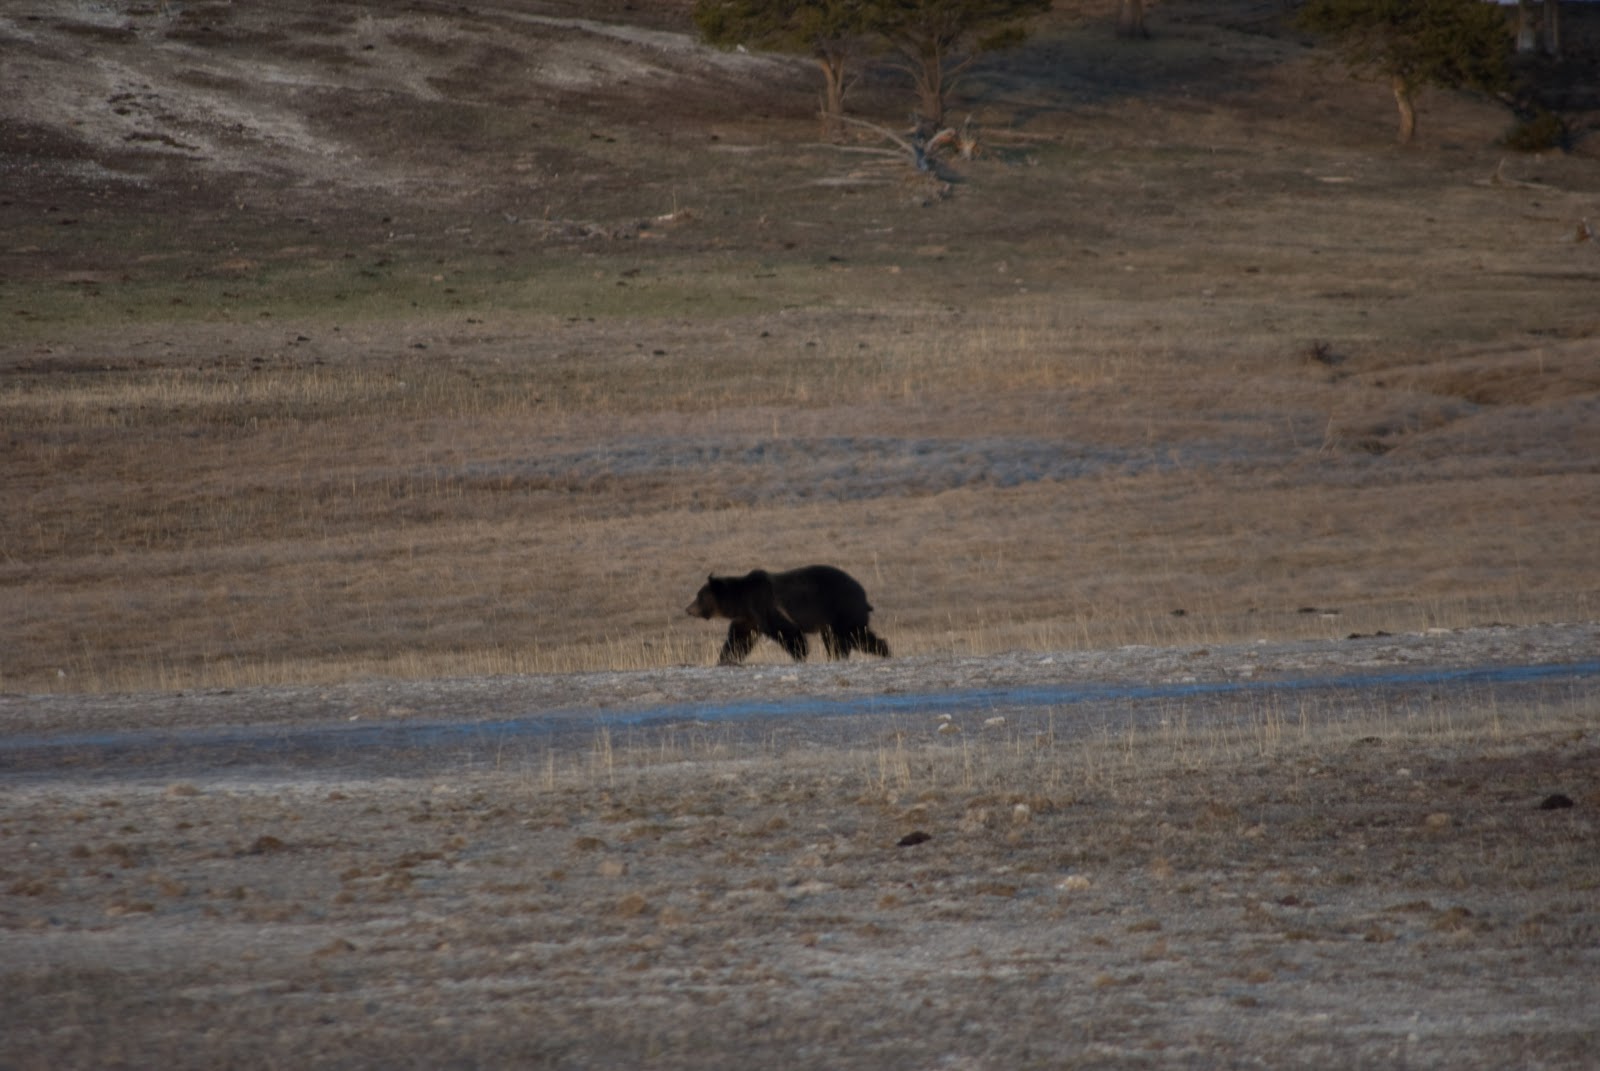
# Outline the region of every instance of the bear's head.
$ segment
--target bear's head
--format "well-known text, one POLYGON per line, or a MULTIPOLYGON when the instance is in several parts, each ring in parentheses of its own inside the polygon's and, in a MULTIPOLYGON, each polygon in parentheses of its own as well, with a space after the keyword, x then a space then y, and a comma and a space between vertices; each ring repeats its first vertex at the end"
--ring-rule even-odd
POLYGON ((717 590, 721 582, 714 576, 708 576, 707 582, 699 591, 695 599, 686 609, 688 616, 710 619, 720 613, 720 606, 717 590))

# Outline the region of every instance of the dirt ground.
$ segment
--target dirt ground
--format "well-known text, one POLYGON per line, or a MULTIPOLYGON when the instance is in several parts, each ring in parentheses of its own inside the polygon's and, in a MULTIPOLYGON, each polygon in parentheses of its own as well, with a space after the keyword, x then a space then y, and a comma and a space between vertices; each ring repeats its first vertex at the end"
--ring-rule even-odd
POLYGON ((1591 1058, 1600 907, 1595 859, 1597 634, 1593 625, 1481 629, 1353 640, 720 671, 687 669, 564 678, 372 683, 314 695, 296 691, 4 700, 1 905, 7 1066, 826 1067, 1585 1067, 1591 1058))
MULTIPOLYGON (((1568 111, 1570 153, 1510 154, 1501 105, 1443 92, 1424 97, 1417 146, 1397 150, 1384 88, 1350 81, 1267 3, 1198 0, 1153 6, 1150 43, 1118 42, 1103 4, 1060 3, 1026 47, 976 66, 952 103, 984 150, 919 174, 886 138, 820 142, 807 62, 699 47, 680 3, 13 0, 0 11, 0 870, 0 1067, 1586 1068, 1593 1062, 1600 917, 1595 849, 1600 415, 1600 200, 1597 12, 1569 4, 1568 61, 1535 71, 1568 111), (895 659, 791 665, 766 648, 742 670, 712 667, 721 631, 681 611, 707 571, 832 560, 864 579, 895 659)), ((876 66, 851 90, 851 112, 900 131, 908 104, 893 72, 876 66)))

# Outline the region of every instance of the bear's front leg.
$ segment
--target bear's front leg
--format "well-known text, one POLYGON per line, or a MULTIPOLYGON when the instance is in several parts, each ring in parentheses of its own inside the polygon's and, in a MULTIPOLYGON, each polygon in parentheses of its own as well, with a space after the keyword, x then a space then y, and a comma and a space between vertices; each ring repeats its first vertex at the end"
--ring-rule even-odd
POLYGON ((719 665, 739 665, 753 648, 758 637, 756 630, 750 626, 741 622, 736 621, 729 625, 727 638, 719 658, 719 665))
POLYGON ((770 629, 768 635, 777 642, 797 661, 805 661, 808 655, 808 644, 803 632, 787 622, 774 624, 770 629))

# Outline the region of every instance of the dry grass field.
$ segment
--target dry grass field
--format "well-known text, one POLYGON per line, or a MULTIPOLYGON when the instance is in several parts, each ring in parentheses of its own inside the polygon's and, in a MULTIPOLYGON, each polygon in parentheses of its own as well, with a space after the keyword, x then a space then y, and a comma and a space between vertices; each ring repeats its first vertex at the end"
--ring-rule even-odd
MULTIPOLYGON (((1495 148, 1504 110, 1435 94, 1415 152, 1389 147, 1383 103, 1243 5, 1183 5, 1147 48, 1118 43, 1103 24, 1060 14, 1033 48, 972 82, 970 110, 989 150, 931 194, 902 161, 815 143, 806 70, 664 48, 512 17, 541 5, 486 5, 476 16, 386 15, 362 5, 309 5, 302 14, 86 4, 7 16, 14 43, 3 257, 4 620, 0 680, 7 688, 88 690, 702 663, 718 638, 678 612, 705 573, 829 560, 862 575, 899 650, 958 652, 1594 617, 1600 247, 1572 241, 1581 220, 1600 218, 1594 154, 1525 159, 1495 148), (569 90, 565 72, 610 52, 641 71, 569 90), (1342 610, 1331 625, 1301 607, 1342 610), (754 107, 726 107, 735 86, 754 107)), ((862 102, 898 107, 888 84, 862 102)))
MULTIPOLYGON (((1591 660, 1600 586, 1600 183, 1600 111, 1574 113, 1572 151, 1528 157, 1498 145, 1511 120, 1501 105, 1440 92, 1424 97, 1417 145, 1395 148, 1386 90, 1350 80, 1267 2, 1179 0, 1153 8, 1151 42, 1117 41, 1107 5, 1060 2, 1028 46, 980 65, 955 96, 983 151, 921 175, 865 132, 848 146, 820 142, 806 63, 701 49, 678 2, 13 2, 0 12, 0 763, 0 943, 7 961, 0 1066, 776 1066, 817 1067, 1579 1066, 1593 1041, 1595 700, 1591 673, 1551 689, 1334 690, 1285 714, 1270 697, 1208 700, 1216 725, 1144 724, 1059 743, 1048 712, 940 736, 930 713, 817 740, 722 726, 620 740, 594 726, 536 752, 391 756, 369 768, 213 765, 198 752, 127 768, 91 749, 44 770, 15 757, 21 734, 422 718, 479 720, 671 698, 923 694, 979 687, 1037 656, 1054 682, 1305 641, 1336 663, 1370 636, 1408 636, 1407 664, 1454 635, 1493 665, 1591 660), (893 662, 791 668, 769 644, 736 676, 712 672, 721 629, 682 614, 705 573, 835 562, 865 582, 893 662), (939 836, 903 851, 894 839, 925 824, 939 836), (1555 814, 1534 805, 1559 789, 1578 805, 1555 814)), ((850 97, 855 112, 899 130, 909 98, 877 70, 850 97)), ((1600 14, 1568 4, 1569 75, 1600 54, 1600 14)))

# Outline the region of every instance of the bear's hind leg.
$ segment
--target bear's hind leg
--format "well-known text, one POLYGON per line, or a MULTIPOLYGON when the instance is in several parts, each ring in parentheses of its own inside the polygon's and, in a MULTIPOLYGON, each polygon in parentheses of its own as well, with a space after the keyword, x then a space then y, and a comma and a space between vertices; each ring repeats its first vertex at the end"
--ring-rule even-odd
POLYGON ((739 665, 753 648, 758 637, 756 630, 744 623, 736 621, 729 625, 727 638, 719 658, 719 665, 739 665))

